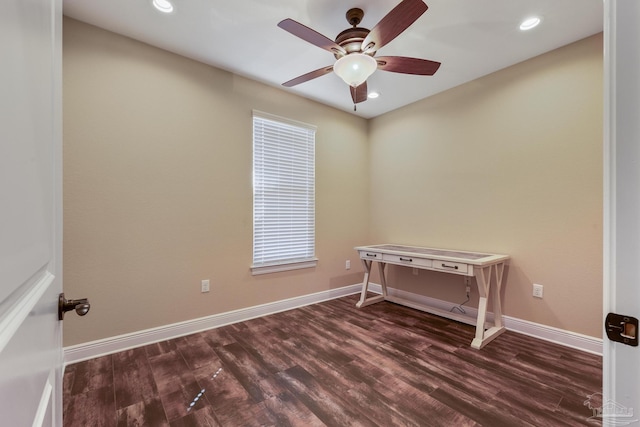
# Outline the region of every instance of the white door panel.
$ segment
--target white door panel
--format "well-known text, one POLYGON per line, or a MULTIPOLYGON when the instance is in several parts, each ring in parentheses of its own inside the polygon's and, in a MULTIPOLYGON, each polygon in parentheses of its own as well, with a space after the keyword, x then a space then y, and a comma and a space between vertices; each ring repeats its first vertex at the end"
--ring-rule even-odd
MULTIPOLYGON (((44 416, 48 407, 52 406, 51 399, 56 395, 52 387, 59 387, 56 380, 57 370, 62 361, 60 349, 61 323, 57 318, 57 305, 51 301, 57 301, 58 293, 55 277, 46 271, 38 281, 30 286, 29 290, 3 319, 1 348, 0 381, 2 416, 2 425, 12 426, 31 425, 39 411, 44 416)), ((43 425, 52 425, 52 418, 43 418, 43 425)))
POLYGON ((53 150, 52 87, 52 69, 51 11, 47 1, 40 1, 40 7, 35 8, 32 1, 22 2, 15 0, 3 3, 3 11, 0 17, 0 55, 2 62, 0 69, 0 124, 2 143, 0 147, 0 199, 2 203, 2 220, 0 224, 0 267, 4 285, 0 286, 0 301, 4 301, 7 296, 25 283, 34 273, 34 269, 46 266, 51 254, 52 214, 50 207, 53 186, 52 161, 53 150))
POLYGON ((60 426, 62 422, 61 387, 61 323, 57 316, 58 296, 61 291, 61 107, 61 27, 62 23, 61 0, 3 0, 0 16, 0 135, 0 425, 15 426, 60 426))

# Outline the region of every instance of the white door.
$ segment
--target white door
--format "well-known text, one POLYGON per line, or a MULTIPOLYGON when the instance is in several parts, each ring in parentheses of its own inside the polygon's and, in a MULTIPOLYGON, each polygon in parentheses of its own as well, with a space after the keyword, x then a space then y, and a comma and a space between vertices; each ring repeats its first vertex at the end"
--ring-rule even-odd
MULTIPOLYGON (((640 25, 640 0, 605 0, 605 107, 604 236, 604 311, 640 318, 640 25)), ((610 341, 604 338, 604 354, 603 385, 604 399, 601 416, 604 425, 640 425, 640 347, 634 347, 610 341)), ((628 333, 637 337, 638 331, 632 328, 628 333)))
POLYGON ((57 315, 58 295, 61 291, 61 125, 61 35, 62 16, 60 0, 2 0, 0 16, 0 340, 0 424, 4 426, 62 426, 61 366, 62 362, 61 325, 57 315))

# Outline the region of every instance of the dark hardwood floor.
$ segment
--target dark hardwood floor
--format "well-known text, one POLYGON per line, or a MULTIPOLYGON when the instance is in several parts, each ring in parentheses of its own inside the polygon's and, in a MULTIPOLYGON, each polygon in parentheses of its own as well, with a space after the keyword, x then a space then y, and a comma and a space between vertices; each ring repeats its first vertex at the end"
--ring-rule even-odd
POLYGON ((602 363, 600 357, 510 332, 504 334, 481 350, 473 350, 469 345, 474 335, 473 327, 386 302, 356 310, 357 296, 350 296, 106 356, 67 366, 64 377, 64 426, 464 426, 563 426, 594 425, 588 419, 594 412, 583 404, 590 395, 601 391, 602 363))

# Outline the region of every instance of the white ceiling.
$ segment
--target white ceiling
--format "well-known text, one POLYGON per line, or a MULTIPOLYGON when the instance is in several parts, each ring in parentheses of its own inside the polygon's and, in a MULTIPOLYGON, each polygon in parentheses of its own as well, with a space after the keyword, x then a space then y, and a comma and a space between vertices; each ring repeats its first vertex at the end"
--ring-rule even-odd
POLYGON ((359 104, 355 114, 348 86, 332 73, 292 88, 283 88, 282 83, 307 72, 331 65, 335 60, 330 53, 306 42, 277 27, 277 22, 289 17, 332 39, 341 31, 350 27, 345 18, 348 8, 360 7, 366 14, 360 26, 371 29, 385 15, 401 0, 195 0, 172 0, 175 8, 173 14, 163 14, 152 7, 151 0, 63 0, 63 10, 65 15, 161 48, 282 89, 366 118, 371 118, 554 49, 602 31, 603 25, 603 0, 425 0, 429 8, 411 27, 377 52, 377 56, 408 56, 438 61, 443 64, 434 76, 418 76, 376 71, 368 80, 369 91, 378 91, 382 96, 359 104), (533 14, 543 18, 542 24, 526 33, 519 30, 519 22, 533 14))

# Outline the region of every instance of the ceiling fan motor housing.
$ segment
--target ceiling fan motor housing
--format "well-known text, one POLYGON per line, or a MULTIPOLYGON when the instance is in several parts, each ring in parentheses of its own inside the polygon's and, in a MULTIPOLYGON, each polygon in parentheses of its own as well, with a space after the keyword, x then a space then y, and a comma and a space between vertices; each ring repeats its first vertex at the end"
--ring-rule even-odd
MULTIPOLYGON (((362 51, 362 43, 371 30, 359 27, 354 27, 343 31, 336 37, 335 42, 343 48, 348 54, 362 51)), ((335 57, 339 59, 342 55, 335 54, 335 57)), ((367 53, 373 56, 373 52, 369 52, 367 53)))
MULTIPOLYGON (((357 27, 364 15, 364 11, 359 8, 352 8, 347 11, 346 18, 349 24, 353 26, 353 27, 343 31, 336 37, 335 42, 345 50, 347 55, 355 52, 359 53, 362 52, 362 43, 369 33, 370 29, 359 27, 357 27)), ((338 59, 345 55, 336 53, 334 56, 338 59)), ((367 52, 372 57, 375 53, 375 51, 367 52)))

